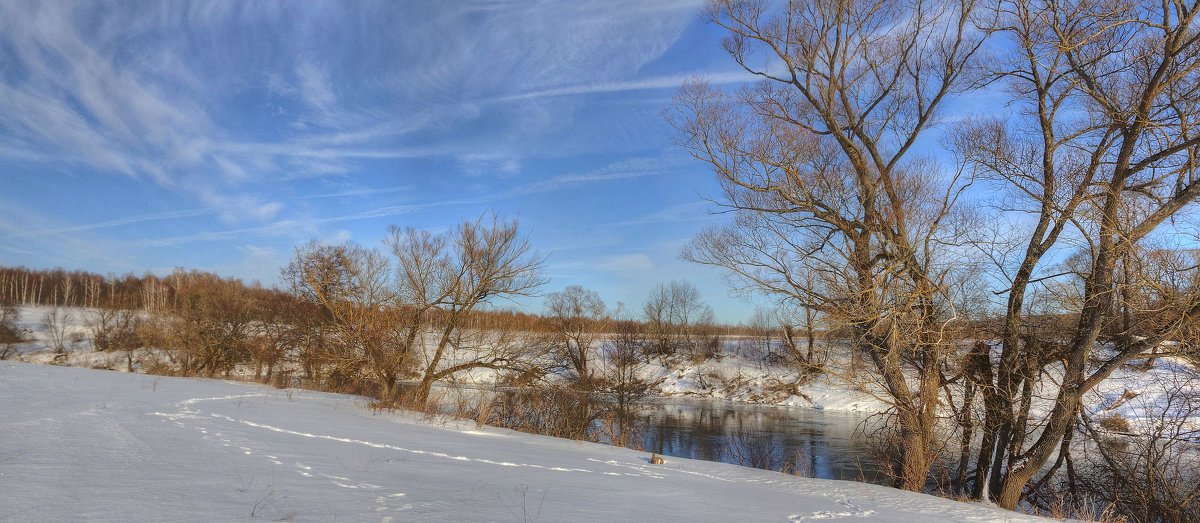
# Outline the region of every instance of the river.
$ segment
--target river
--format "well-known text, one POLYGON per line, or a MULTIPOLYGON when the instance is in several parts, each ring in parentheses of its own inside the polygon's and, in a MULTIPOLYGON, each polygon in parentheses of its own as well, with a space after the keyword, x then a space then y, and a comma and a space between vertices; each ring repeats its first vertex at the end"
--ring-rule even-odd
POLYGON ((664 399, 647 406, 640 415, 642 428, 637 440, 644 450, 662 455, 723 462, 825 479, 839 479, 880 483, 886 480, 861 433, 867 415, 859 413, 831 412, 813 409, 747 405, 720 401, 664 399))

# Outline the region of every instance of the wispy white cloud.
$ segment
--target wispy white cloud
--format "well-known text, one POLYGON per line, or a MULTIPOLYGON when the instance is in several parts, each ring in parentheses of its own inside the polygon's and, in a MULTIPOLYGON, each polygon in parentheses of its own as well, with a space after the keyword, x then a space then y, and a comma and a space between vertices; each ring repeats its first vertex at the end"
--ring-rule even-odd
MULTIPOLYGON (((101 194, 128 215, 95 217, 93 206, 57 205, 54 212, 24 212, 0 219, 0 240, 12 259, 76 266, 93 259, 132 261, 160 251, 186 257, 155 264, 200 266, 218 252, 224 269, 259 276, 252 267, 278 260, 289 244, 311 238, 377 237, 378 220, 391 218, 431 228, 489 208, 523 210, 556 198, 584 199, 669 185, 664 178, 687 172, 680 158, 667 155, 656 103, 685 80, 691 64, 674 62, 684 34, 694 35, 700 0, 540 2, 170 2, 153 4, 11 0, 0 6, 0 168, 40 173, 74 189, 70 194, 101 194)), ((597 264, 612 269, 661 271, 665 261, 624 244, 576 270, 584 274, 597 264)), ((622 225, 686 223, 691 207, 670 207, 680 196, 662 197, 668 206, 622 225)), ((620 216, 635 216, 653 207, 616 198, 620 216)), ((748 80, 742 73, 706 74, 711 83, 734 84, 748 80)), ((615 229, 602 238, 606 245, 628 240, 630 229, 615 229)), ((557 234, 564 223, 529 223, 557 234)), ((31 185, 24 193, 42 194, 44 187, 31 185)), ((593 249, 602 235, 591 230, 593 249)), ((714 70, 708 61, 693 69, 714 70)))
POLYGON ((328 72, 310 63, 305 62, 299 65, 296 70, 296 74, 299 80, 301 96, 307 105, 323 120, 336 120, 335 116, 338 111, 337 98, 333 91, 328 72))
POLYGON ((654 262, 644 254, 625 254, 623 255, 607 256, 597 261, 595 265, 598 269, 610 272, 620 273, 639 272, 646 272, 652 270, 655 266, 654 262))
POLYGON ((347 189, 330 192, 303 195, 288 198, 292 200, 308 200, 332 198, 340 198, 360 196, 368 196, 384 194, 414 192, 414 187, 410 185, 403 186, 382 187, 374 188, 357 188, 347 189))
POLYGON ((656 157, 658 158, 633 158, 619 161, 587 173, 571 173, 554 176, 513 187, 503 193, 500 197, 526 196, 554 192, 581 185, 664 175, 679 172, 680 163, 675 159, 656 157))
POLYGON ((123 242, 116 242, 98 236, 83 234, 88 230, 72 230, 53 217, 22 205, 0 199, 0 242, 10 252, 24 255, 44 266, 62 266, 61 260, 70 260, 77 267, 86 267, 96 271, 131 263, 134 257, 123 242), (39 230, 41 234, 26 234, 34 230, 39 230))
POLYGON ((493 102, 502 102, 521 101, 544 98, 646 90, 678 89, 688 80, 699 79, 714 85, 739 84, 757 81, 757 77, 743 71, 732 71, 707 74, 697 74, 662 76, 621 81, 570 85, 497 97, 489 100, 493 102))
POLYGON ((494 153, 482 153, 470 152, 459 156, 458 160, 464 173, 471 176, 481 176, 485 175, 509 177, 519 173, 521 169, 521 160, 515 155, 498 152, 494 153))
POLYGON ((73 233, 133 225, 141 223, 171 221, 187 218, 205 216, 215 214, 215 210, 210 208, 200 209, 184 210, 135 215, 106 221, 52 228, 41 228, 24 231, 10 231, 10 237, 21 238, 51 234, 58 234, 73 233))
MULTIPOLYGON (((474 93, 514 93, 496 99, 517 100, 626 89, 659 88, 679 83, 679 78, 629 78, 674 43, 697 5, 693 2, 570 3, 493 5, 410 6, 408 16, 427 20, 400 31, 377 31, 401 11, 391 4, 287 4, 288 23, 276 18, 284 3, 226 4, 162 4, 140 11, 129 6, 48 2, 0 5, 0 41, 12 48, 13 73, 0 76, 0 109, 7 115, 0 127, 0 149, 9 161, 56 162, 151 179, 165 188, 193 193, 208 204, 239 204, 238 198, 213 196, 267 180, 355 173, 353 161, 456 157, 467 172, 513 174, 520 171, 525 153, 502 145, 479 151, 488 135, 436 137, 484 116, 474 93), (279 111, 274 126, 248 133, 236 124, 240 89, 262 89, 279 97, 271 106, 279 111), (289 133, 284 123, 300 118, 314 125, 289 133), (359 49, 339 48, 333 34, 359 49), (159 43, 158 47, 129 47, 142 41, 159 43), (266 64, 258 79, 246 72, 266 64), (229 33, 229 39, 212 40, 213 33, 229 33), (240 35, 259 35, 244 42, 240 35)), ((570 117, 541 106, 488 122, 503 143, 520 144, 570 117)), ((249 219, 270 213, 230 210, 221 215, 249 219)))
MULTIPOLYGON (((614 163, 594 171, 580 174, 565 174, 470 198, 450 198, 376 207, 355 212, 300 219, 284 219, 258 226, 171 236, 140 241, 143 246, 162 246, 201 242, 225 241, 250 234, 293 235, 299 232, 315 235, 321 225, 392 217, 447 207, 480 207, 515 198, 544 194, 576 188, 583 185, 596 184, 671 173, 677 166, 672 160, 653 158, 635 158, 614 163)), ((405 191, 407 187, 342 191, 295 197, 290 199, 325 198, 375 194, 405 191)), ((248 199, 242 206, 254 210, 256 205, 266 207, 262 212, 278 213, 277 202, 258 203, 248 199)), ((679 208, 672 212, 681 212, 679 208)))
POLYGON ((707 201, 692 201, 665 207, 630 220, 622 221, 599 225, 599 227, 623 227, 684 222, 709 221, 716 219, 718 215, 713 213, 714 203, 707 201))

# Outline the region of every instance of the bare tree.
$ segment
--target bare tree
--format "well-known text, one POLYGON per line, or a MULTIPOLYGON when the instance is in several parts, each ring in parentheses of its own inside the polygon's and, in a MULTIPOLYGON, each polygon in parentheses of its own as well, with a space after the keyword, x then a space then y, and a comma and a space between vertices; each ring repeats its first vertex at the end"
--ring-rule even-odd
POLYGON ((70 324, 74 321, 74 315, 60 307, 55 306, 51 311, 45 313, 42 318, 42 326, 49 335, 51 347, 56 354, 55 359, 56 362, 64 360, 67 352, 68 334, 70 328, 70 324))
POLYGON ((562 291, 547 295, 545 305, 554 332, 550 341, 553 354, 556 359, 567 363, 581 382, 588 382, 591 378, 589 367, 594 345, 603 330, 606 310, 605 304, 596 291, 586 289, 580 286, 568 286, 562 291))
POLYGON ((607 395, 614 404, 609 419, 610 439, 616 446, 630 444, 631 428, 635 426, 634 414, 643 401, 654 392, 663 379, 650 374, 650 366, 646 364, 644 354, 650 347, 642 325, 633 321, 618 321, 614 332, 604 341, 600 368, 595 383, 597 392, 607 395))
POLYGON ((304 304, 299 302, 292 296, 275 291, 270 291, 260 296, 255 306, 256 329, 251 340, 250 359, 255 371, 255 379, 271 382, 277 366, 289 359, 293 361, 295 356, 301 351, 305 341, 305 318, 302 311, 304 304))
POLYGON ((471 328, 471 313, 502 300, 531 295, 543 282, 540 272, 543 262, 519 233, 517 223, 494 216, 462 223, 451 231, 438 235, 410 228, 391 227, 386 241, 396 262, 394 266, 380 253, 351 243, 325 247, 314 242, 299 249, 283 275, 293 293, 308 302, 318 304, 334 332, 326 339, 328 347, 322 359, 331 366, 330 380, 354 382, 365 371, 380 384, 379 396, 384 403, 394 401, 399 379, 412 373, 421 379, 411 398, 419 406, 427 402, 433 384, 472 369, 486 368, 498 371, 533 371, 535 356, 528 353, 528 346, 513 330, 471 328))
POLYGON ((976 495, 990 495, 1006 508, 1015 508, 1031 479, 1070 442, 1082 395, 1127 361, 1157 347, 1200 312, 1200 296, 1193 285, 1171 300, 1143 300, 1137 288, 1157 288, 1161 277, 1139 272, 1157 249, 1146 243, 1178 227, 1174 218, 1200 195, 1195 166, 1200 138, 1195 131, 1200 116, 1197 93, 1200 43, 1195 29, 1197 4, 1173 1, 1158 3, 1118 0, 1079 3, 1050 0, 1000 1, 997 28, 1012 44, 1013 54, 995 62, 995 75, 1008 81, 1021 116, 1015 125, 997 121, 977 121, 958 132, 956 151, 971 164, 1009 190, 999 206, 1036 217, 1032 226, 1005 249, 988 249, 1007 281, 1005 317, 994 378, 982 387, 985 409, 984 440, 976 465, 976 495), (1078 294, 1073 325, 1057 339, 1042 337, 1029 317, 1028 295, 1040 285, 1057 285, 1065 277, 1078 294), (1030 418, 1025 398, 1041 369, 1062 359, 1065 364, 1063 383, 1046 422, 1030 418), (1082 249, 1070 270, 1056 271, 1044 261, 1065 249, 1082 249), (1158 318, 1134 337, 1132 320, 1139 312, 1158 318), (1119 349, 1114 353, 1097 352, 1097 340, 1108 333, 1119 349))
POLYGON ((141 323, 141 318, 138 311, 128 308, 100 307, 94 310, 91 326, 94 349, 100 351, 120 351, 125 353, 126 367, 127 372, 134 372, 134 354, 142 345, 138 333, 141 323))
POLYGON ((177 306, 168 313, 169 338, 182 358, 181 370, 185 375, 202 374, 210 377, 219 374, 228 375, 248 357, 250 335, 254 318, 253 314, 254 302, 247 289, 241 281, 224 279, 210 273, 177 271, 171 277, 175 283, 177 306))
POLYGON ((698 336, 705 326, 714 323, 714 316, 710 307, 701 299, 698 289, 688 281, 677 280, 659 285, 652 290, 643 308, 646 320, 656 341, 656 349, 661 354, 675 354, 681 347, 693 353, 699 342, 698 336))
POLYGON ((724 189, 724 204, 736 212, 733 225, 707 230, 683 253, 687 259, 728 269, 740 290, 772 294, 849 328, 857 345, 868 352, 879 382, 897 417, 901 450, 895 457, 896 486, 921 490, 934 457, 940 369, 951 347, 945 328, 955 317, 947 243, 953 243, 945 227, 964 184, 954 173, 944 176, 932 161, 913 160, 909 153, 918 139, 935 122, 940 105, 963 85, 983 36, 972 30, 973 1, 885 0, 794 2, 779 7, 764 1, 710 1, 709 18, 729 32, 723 46, 741 66, 764 81, 731 95, 694 82, 684 88, 670 117, 684 147, 713 168, 724 189))
POLYGON ((429 317, 433 339, 421 366, 421 380, 413 398, 417 404, 424 404, 434 383, 469 370, 483 368, 499 371, 536 372, 535 355, 527 353, 532 346, 510 332, 469 329, 468 320, 473 312, 501 301, 531 295, 546 282, 540 273, 545 260, 534 252, 527 239, 520 235, 517 221, 493 216, 464 222, 440 238, 413 239, 421 234, 409 229, 391 244, 429 246, 415 250, 397 250, 400 274, 430 274, 430 279, 417 278, 408 286, 415 286, 422 279, 420 290, 409 290, 438 309, 429 317))
POLYGON ((0 360, 6 360, 14 351, 14 346, 18 343, 24 341, 26 333, 16 325, 16 309, 10 303, 8 299, 0 300, 0 360))
POLYGON ((325 246, 313 242, 298 249, 292 261, 283 273, 293 293, 305 300, 317 304, 334 331, 321 357, 330 369, 326 378, 336 388, 344 388, 359 380, 364 371, 379 383, 378 397, 382 402, 393 401, 399 377, 410 367, 411 346, 402 342, 399 331, 403 329, 403 323, 395 321, 395 291, 390 276, 391 266, 383 254, 350 242, 334 246, 325 246))
POLYGON ((817 351, 817 314, 813 308, 801 306, 797 308, 791 307, 778 307, 774 314, 776 324, 780 326, 784 344, 788 351, 789 359, 803 374, 813 374, 821 372, 827 356, 827 350, 817 351), (803 343, 797 340, 799 334, 795 331, 798 326, 803 336, 803 343))

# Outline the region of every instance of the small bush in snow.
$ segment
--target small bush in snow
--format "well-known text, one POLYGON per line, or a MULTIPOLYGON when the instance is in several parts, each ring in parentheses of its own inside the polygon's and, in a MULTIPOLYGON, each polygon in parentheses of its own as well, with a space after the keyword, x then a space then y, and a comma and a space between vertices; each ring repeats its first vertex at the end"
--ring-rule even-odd
POLYGON ((1096 420, 1099 427, 1106 431, 1120 433, 1127 433, 1132 432, 1132 427, 1128 420, 1118 414, 1112 414, 1096 420))
POLYGON ((13 307, 6 305, 0 308, 0 360, 6 359, 15 353, 15 345, 24 341, 25 335, 15 324, 15 319, 16 313, 13 307))

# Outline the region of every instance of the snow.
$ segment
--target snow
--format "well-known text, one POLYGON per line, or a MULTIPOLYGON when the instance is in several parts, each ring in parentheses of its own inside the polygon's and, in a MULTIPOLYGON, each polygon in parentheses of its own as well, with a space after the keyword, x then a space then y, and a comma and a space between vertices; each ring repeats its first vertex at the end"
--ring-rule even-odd
POLYGON ((797 387, 793 385, 801 380, 797 371, 788 365, 769 365, 741 355, 732 350, 734 343, 727 343, 722 356, 696 364, 686 363, 664 364, 658 359, 650 372, 651 376, 663 379, 659 387, 661 395, 711 398, 745 403, 813 408, 832 411, 875 413, 886 411, 888 404, 866 393, 848 388, 844 381, 830 375, 815 376, 797 387))
POLYGON ((1152 365, 1145 366, 1145 360, 1135 360, 1131 365, 1123 366, 1085 395, 1084 401, 1093 417, 1117 416, 1128 421, 1135 432, 1144 433, 1153 433, 1161 429, 1157 426, 1176 418, 1184 419, 1182 429, 1194 435, 1200 434, 1200 419, 1196 419, 1195 405, 1184 398, 1200 398, 1200 372, 1182 357, 1161 357, 1154 360, 1152 365))
POLYGON ((84 308, 58 308, 47 306, 21 306, 16 308, 15 327, 29 339, 15 346, 16 352, 22 360, 35 363, 52 363, 56 358, 51 333, 45 321, 49 315, 56 315, 57 321, 63 322, 64 347, 67 352, 65 360, 60 360, 65 364, 75 366, 119 368, 124 365, 124 355, 117 353, 103 353, 93 351, 91 325, 95 317, 95 310, 84 308))
POLYGON ((631 450, 550 438, 450 421, 431 423, 412 414, 373 414, 359 397, 295 390, 282 390, 244 383, 152 376, 4 361, 0 371, 0 520, 27 521, 91 519, 114 521, 314 520, 363 521, 658 521, 812 521, 832 519, 883 521, 1033 521, 1040 519, 988 507, 859 483, 810 479, 719 463, 670 458, 664 465, 649 465, 649 455, 631 450))

